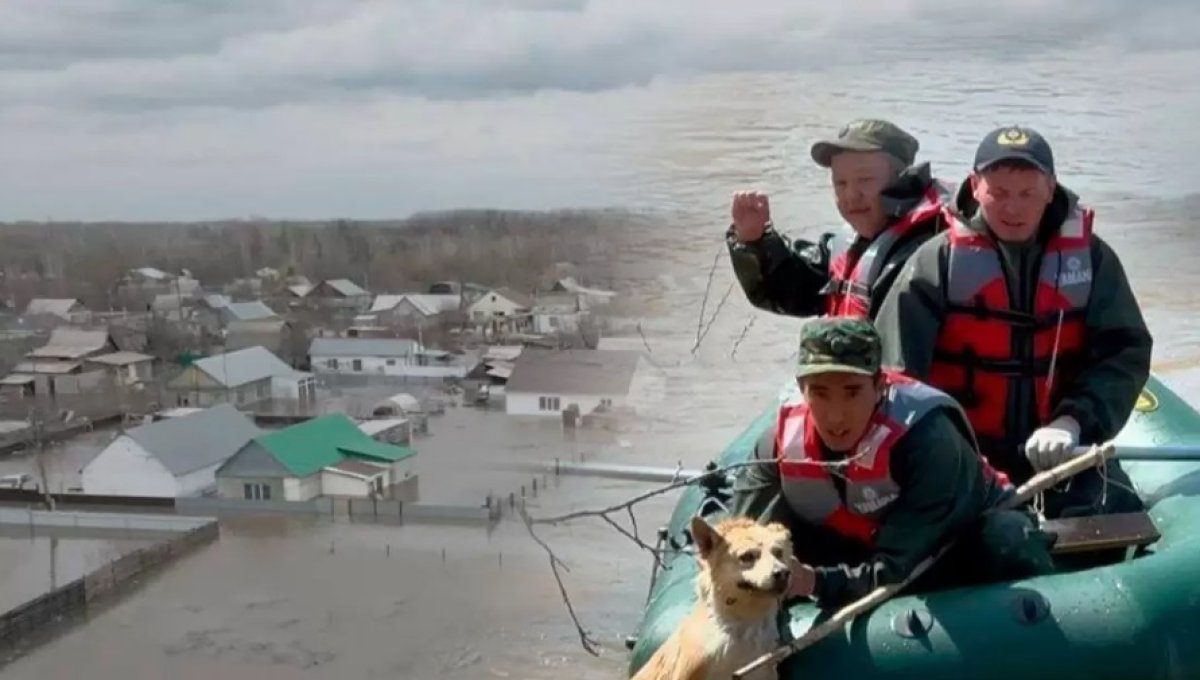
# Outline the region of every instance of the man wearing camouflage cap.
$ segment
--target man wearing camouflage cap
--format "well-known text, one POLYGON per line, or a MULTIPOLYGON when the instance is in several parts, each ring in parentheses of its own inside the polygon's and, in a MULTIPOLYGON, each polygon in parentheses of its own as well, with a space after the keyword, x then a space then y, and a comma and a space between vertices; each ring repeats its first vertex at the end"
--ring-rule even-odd
POLYGON ((755 454, 765 463, 744 468, 734 488, 731 514, 782 522, 791 529, 797 552, 790 595, 815 598, 822 607, 836 607, 865 595, 876 586, 901 581, 921 562, 954 536, 966 535, 927 577, 940 585, 1032 576, 1054 569, 1047 548, 1049 541, 1024 511, 998 511, 983 515, 1013 492, 1011 485, 978 454, 969 424, 957 403, 942 392, 880 367, 880 339, 870 320, 828 316, 808 322, 803 330, 796 373, 799 392, 781 406, 776 423, 760 440, 755 454))
MULTIPOLYGON (((1115 437, 1124 426, 1149 375, 1152 339, 1117 253, 1093 232, 1093 211, 1057 181, 1052 147, 1042 135, 1029 127, 1009 126, 990 131, 978 145, 973 171, 946 217, 947 229, 922 245, 896 280, 878 315, 886 362, 954 396, 964 407, 984 453, 1017 484, 1067 459, 1078 444, 1101 443, 1115 437)), ((1046 518, 1140 511, 1144 507, 1117 461, 1111 461, 1103 473, 1093 469, 1044 494, 1046 518)))
POLYGON ((791 316, 842 315, 872 318, 900 267, 917 246, 939 230, 942 204, 951 197, 951 188, 932 177, 928 162, 914 166, 919 140, 887 120, 863 119, 847 123, 834 138, 818 141, 811 148, 811 157, 820 167, 829 168, 837 209, 851 229, 825 233, 814 242, 798 239, 788 240, 774 229, 767 194, 753 191, 736 192, 731 205, 732 221, 725 234, 735 274, 750 302, 761 309, 791 316))

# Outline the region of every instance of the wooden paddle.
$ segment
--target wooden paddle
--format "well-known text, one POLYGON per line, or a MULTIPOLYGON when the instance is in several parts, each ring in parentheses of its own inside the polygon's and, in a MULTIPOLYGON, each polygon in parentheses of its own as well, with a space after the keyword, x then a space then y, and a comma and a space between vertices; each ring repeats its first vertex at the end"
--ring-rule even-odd
MULTIPOLYGON (((812 645, 836 631, 851 620, 883 603, 925 572, 952 546, 952 542, 918 564, 906 579, 899 583, 879 587, 864 597, 840 609, 824 622, 812 628, 800 637, 758 658, 734 672, 733 680, 740 680, 760 667, 769 664, 776 664, 792 654, 812 645)), ((1011 509, 1031 500, 1036 494, 1050 488, 1075 475, 1102 464, 1116 453, 1116 445, 1110 441, 1100 445, 1075 448, 1075 457, 1053 468, 1036 474, 1020 487, 997 509, 1011 509)))

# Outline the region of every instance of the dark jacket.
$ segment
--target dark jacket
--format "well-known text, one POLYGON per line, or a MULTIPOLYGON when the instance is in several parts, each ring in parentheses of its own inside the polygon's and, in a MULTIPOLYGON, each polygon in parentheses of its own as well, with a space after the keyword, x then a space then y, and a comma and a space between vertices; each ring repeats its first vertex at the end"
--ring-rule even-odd
MULTIPOLYGON (((768 463, 744 467, 735 484, 729 513, 755 517, 761 522, 780 521, 791 529, 799 559, 815 567, 817 574, 815 597, 821 607, 836 607, 863 596, 877 586, 902 581, 920 561, 975 522, 985 511, 999 504, 1010 492, 986 475, 966 425, 947 408, 936 408, 919 421, 894 445, 891 454, 891 475, 901 490, 899 498, 891 505, 881 523, 872 550, 840 538, 827 529, 804 524, 793 515, 781 492, 778 464, 768 463)), ((759 459, 773 461, 776 457, 773 426, 760 439, 755 454, 759 459)))
MULTIPOLYGON (((787 238, 770 227, 758 241, 744 244, 738 243, 731 225, 726 232, 726 240, 735 274, 748 299, 755 307, 779 314, 801 317, 820 315, 826 311, 825 288, 829 282, 830 246, 831 239, 852 236, 851 256, 856 257, 869 246, 870 241, 857 236, 847 226, 839 233, 825 232, 814 241, 787 238)), ((870 317, 874 317, 887 292, 903 264, 919 245, 941 229, 941 220, 934 218, 918 226, 885 255, 885 263, 871 293, 870 317)), ((928 162, 908 168, 883 192, 885 209, 895 222, 916 207, 934 181, 928 162)))
MULTIPOLYGON (((1086 352, 1080 372, 1064 389, 1050 417, 1069 415, 1080 423, 1082 443, 1099 443, 1114 437, 1124 426, 1149 373, 1153 341, 1118 256, 1104 240, 1093 234, 1091 242, 1093 285, 1086 316, 1086 352)), ((876 319, 883 344, 883 362, 921 380, 928 380, 935 346, 945 316, 948 232, 942 232, 922 245, 894 283, 876 319)), ((1038 239, 1028 244, 1000 244, 1001 262, 1009 282, 1010 297, 1024 312, 1032 312, 1034 287, 1046 241, 1060 229, 1077 198, 1070 190, 1060 186, 1042 221, 1038 239)), ((1017 377, 1016 404, 1008 409, 1008 429, 1013 442, 1022 442, 1043 424, 1037 421, 1033 378, 1017 377)), ((1018 484, 1030 474, 1027 461, 1015 451, 986 452, 995 464, 1001 464, 1018 484)), ((956 199, 956 208, 974 229, 989 233, 965 182, 956 199)), ((1019 357, 1031 350, 1014 347, 1019 357)))

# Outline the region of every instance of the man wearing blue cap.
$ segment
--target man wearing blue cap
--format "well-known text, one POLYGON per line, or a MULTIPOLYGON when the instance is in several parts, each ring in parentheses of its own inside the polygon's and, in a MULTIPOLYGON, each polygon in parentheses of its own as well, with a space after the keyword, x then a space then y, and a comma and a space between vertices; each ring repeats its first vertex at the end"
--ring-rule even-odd
MULTIPOLYGON (((1149 375, 1152 339, 1117 254, 1093 232, 1093 212, 1057 181, 1052 150, 1045 138, 1032 128, 1016 126, 991 131, 978 147, 972 174, 960 188, 953 208, 946 210, 947 229, 917 249, 883 302, 878 318, 885 362, 954 396, 964 407, 988 460, 1018 484, 1070 457, 1075 445, 1105 442, 1121 431, 1149 375)), ((1079 475, 1045 495, 1045 515, 1050 518, 1142 510, 1142 505, 1116 461, 1104 473, 1094 470, 1079 475)))

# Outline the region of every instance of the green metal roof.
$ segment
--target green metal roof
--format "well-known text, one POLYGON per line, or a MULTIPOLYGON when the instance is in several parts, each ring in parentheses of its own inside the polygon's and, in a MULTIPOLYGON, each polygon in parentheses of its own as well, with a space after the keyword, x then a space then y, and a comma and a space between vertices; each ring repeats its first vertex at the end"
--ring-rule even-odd
POLYGON ((369 438, 364 433, 365 440, 339 445, 338 449, 347 455, 389 462, 398 462, 416 454, 410 447, 388 444, 369 438))
POLYGON ((337 413, 324 416, 307 421, 259 437, 254 440, 279 461, 293 476, 302 477, 313 474, 350 456, 392 462, 401 460, 416 454, 412 449, 378 442, 360 430, 351 419, 344 414, 337 413))

